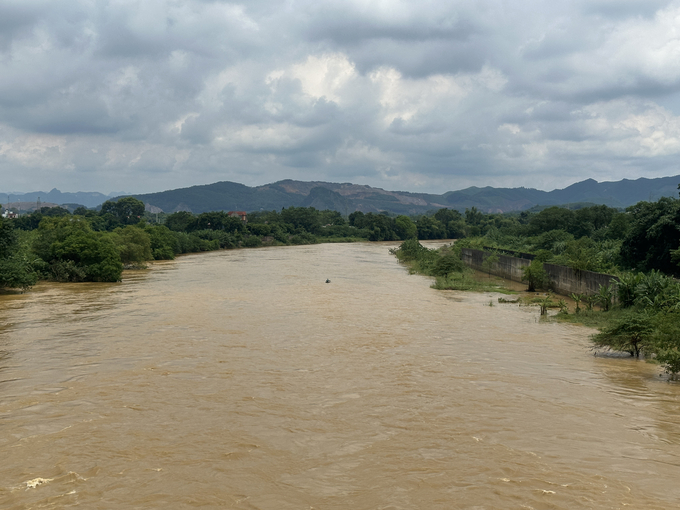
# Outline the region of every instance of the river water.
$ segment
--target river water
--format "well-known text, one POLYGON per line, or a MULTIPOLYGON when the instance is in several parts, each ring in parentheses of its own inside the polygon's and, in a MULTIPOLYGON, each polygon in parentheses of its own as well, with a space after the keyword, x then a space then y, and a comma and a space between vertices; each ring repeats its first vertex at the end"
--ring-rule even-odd
POLYGON ((427 278, 408 274, 387 251, 389 244, 369 243, 226 251, 187 256, 126 275, 120 284, 40 284, 27 294, 0 296, 0 509, 84 507, 90 509, 132 508, 337 509, 677 509, 680 499, 680 387, 660 377, 658 367, 632 360, 594 357, 588 348, 588 328, 539 321, 537 309, 495 303, 498 295, 435 291, 427 278))

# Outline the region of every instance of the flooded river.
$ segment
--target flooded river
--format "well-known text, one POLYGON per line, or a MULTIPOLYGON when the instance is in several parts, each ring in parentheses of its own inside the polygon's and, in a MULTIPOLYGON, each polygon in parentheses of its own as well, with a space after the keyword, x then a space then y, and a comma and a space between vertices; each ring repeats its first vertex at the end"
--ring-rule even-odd
POLYGON ((680 385, 659 377, 659 367, 631 360, 594 357, 588 348, 587 328, 538 321, 538 309, 496 304, 497 295, 435 291, 427 278, 408 274, 387 251, 387 244, 353 244, 255 249, 192 255, 126 275, 122 284, 41 284, 25 295, 0 295, 0 509, 83 507, 89 509, 222 508, 276 510, 295 509, 667 509, 680 507, 680 385))

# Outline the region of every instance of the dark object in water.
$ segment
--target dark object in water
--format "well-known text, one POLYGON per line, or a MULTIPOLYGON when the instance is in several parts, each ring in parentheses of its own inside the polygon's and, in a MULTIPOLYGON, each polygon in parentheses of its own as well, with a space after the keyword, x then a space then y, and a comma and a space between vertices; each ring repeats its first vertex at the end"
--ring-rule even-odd
POLYGON ((324 282, 327 283, 331 283, 330 279, 328 279, 324 282))

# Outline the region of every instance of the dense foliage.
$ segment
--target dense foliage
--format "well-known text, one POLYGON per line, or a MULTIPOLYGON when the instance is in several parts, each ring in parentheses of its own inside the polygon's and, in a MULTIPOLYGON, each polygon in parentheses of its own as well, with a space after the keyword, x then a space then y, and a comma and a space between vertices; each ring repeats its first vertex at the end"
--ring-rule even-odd
POLYGON ((20 233, 16 231, 11 221, 0 217, 0 288, 14 288, 25 289, 35 284, 38 278, 38 274, 34 267, 32 255, 21 238, 20 233))

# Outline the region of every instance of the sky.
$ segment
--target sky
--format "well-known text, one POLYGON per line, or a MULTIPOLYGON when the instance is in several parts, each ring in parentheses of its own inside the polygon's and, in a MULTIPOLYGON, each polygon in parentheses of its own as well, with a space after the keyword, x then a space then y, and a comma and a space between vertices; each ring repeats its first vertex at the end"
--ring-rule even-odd
POLYGON ((50 190, 146 193, 227 180, 254 186, 287 179, 361 183, 392 190, 437 193, 474 186, 525 187, 552 190, 589 178, 601 181, 680 175, 680 0, 566 0, 562 2, 525 0, 370 0, 250 0, 246 3, 199 0, 0 0, 0 191, 50 190))

